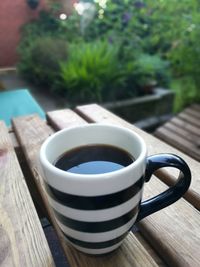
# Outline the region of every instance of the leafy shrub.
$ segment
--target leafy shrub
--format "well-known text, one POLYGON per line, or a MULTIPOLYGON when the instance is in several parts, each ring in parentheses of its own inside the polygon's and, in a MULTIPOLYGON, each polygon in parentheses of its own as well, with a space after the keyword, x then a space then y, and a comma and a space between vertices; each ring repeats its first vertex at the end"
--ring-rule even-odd
POLYGON ((155 42, 155 46, 162 48, 162 52, 167 59, 171 62, 171 71, 173 75, 173 80, 171 86, 176 93, 175 106, 175 111, 179 111, 184 107, 194 102, 200 102, 200 70, 199 66, 200 62, 200 48, 199 44, 200 32, 200 2, 195 0, 190 1, 186 0, 179 1, 175 0, 172 5, 165 1, 153 1, 148 0, 151 4, 154 11, 152 14, 152 26, 151 30, 152 36, 157 36, 157 42, 155 42))
POLYGON ((36 84, 45 85, 53 89, 54 84, 56 81, 60 71, 60 62, 67 59, 68 54, 66 41, 59 39, 55 39, 51 37, 45 37, 43 38, 38 38, 30 45, 25 48, 25 45, 20 51, 20 62, 18 66, 21 73, 28 79, 36 84))
POLYGON ((118 90, 124 83, 125 78, 121 70, 120 65, 118 59, 118 48, 107 43, 102 41, 98 41, 90 43, 73 44, 69 45, 69 57, 66 62, 61 64, 61 77, 60 86, 65 90, 67 95, 70 99, 78 102, 91 101, 101 101, 115 98, 118 90))
POLYGON ((140 92, 143 93, 151 93, 152 86, 154 86, 158 83, 160 85, 164 86, 168 86, 170 78, 169 65, 169 64, 166 60, 162 60, 158 55, 140 54, 134 63, 135 65, 135 71, 134 75, 136 80, 137 80, 138 87, 140 87, 140 92), (149 87, 149 92, 144 90, 148 90, 149 87))
POLYGON ((170 63, 170 72, 166 76, 164 71, 160 74, 156 75, 158 83, 169 81, 170 73, 173 77, 172 86, 175 86, 177 92, 176 106, 176 110, 179 110, 193 101, 199 101, 200 87, 200 49, 199 45, 200 33, 200 2, 193 0, 190 1, 186 0, 174 0, 173 2, 160 0, 156 1, 152 0, 141 1, 127 0, 123 2, 116 0, 108 1, 103 13, 99 0, 96 5, 97 10, 95 19, 85 31, 85 38, 90 40, 100 36, 108 39, 113 43, 119 43, 121 47, 122 60, 129 60, 128 64, 139 73, 135 76, 129 76, 134 83, 138 77, 142 84, 146 78, 151 77, 151 72, 147 73, 144 67, 147 62, 142 57, 143 68, 138 63, 137 68, 129 59, 135 60, 135 52, 138 54, 158 55, 163 59, 167 59, 170 63))
MULTIPOLYGON (((127 0, 122 2, 120 1, 113 0, 111 1, 107 1, 106 8, 102 8, 101 1, 96 1, 96 13, 92 21, 84 31, 83 36, 86 40, 93 40, 98 38, 102 38, 106 39, 113 44, 120 45, 120 50, 121 60, 129 60, 133 58, 135 54, 142 51, 140 39, 137 28, 138 28, 137 24, 141 25, 138 20, 138 15, 140 11, 135 5, 133 0, 127 0)), ((140 27, 140 35, 143 30, 143 27, 140 27)))
POLYGON ((175 79, 172 81, 171 86, 172 90, 175 92, 176 96, 174 104, 174 112, 180 112, 184 107, 189 105, 195 102, 200 102, 200 91, 196 86, 195 81, 189 76, 183 76, 185 77, 175 79))
POLYGON ((36 39, 47 36, 54 38, 56 38, 56 37, 60 39, 64 38, 65 35, 63 33, 60 26, 60 22, 53 14, 53 13, 45 11, 41 11, 37 20, 33 20, 30 22, 24 25, 21 29, 21 38, 19 48, 19 50, 23 50, 25 47, 25 49, 33 44, 36 39))
MULTIPOLYGON (((154 81, 162 86, 167 86, 170 79, 169 67, 175 66, 173 58, 172 60, 171 48, 175 38, 174 29, 174 19, 172 22, 171 14, 175 17, 172 5, 167 6, 167 4, 160 0, 156 1, 150 0, 142 1, 130 0, 126 0, 122 2, 118 0, 107 1, 106 8, 102 6, 103 1, 95 1, 96 12, 91 16, 89 22, 87 14, 80 16, 76 11, 64 21, 57 18, 53 12, 42 12, 37 20, 25 26, 22 32, 22 40, 19 48, 21 59, 19 66, 21 72, 34 82, 47 85, 56 92, 67 96, 70 101, 82 102, 95 101, 107 101, 116 99, 120 99, 145 93, 151 91, 154 81), (66 44, 66 39, 69 45, 67 53, 66 44), (168 61, 174 63, 169 65, 168 61)), ((181 12, 181 4, 177 2, 179 12, 181 12)))

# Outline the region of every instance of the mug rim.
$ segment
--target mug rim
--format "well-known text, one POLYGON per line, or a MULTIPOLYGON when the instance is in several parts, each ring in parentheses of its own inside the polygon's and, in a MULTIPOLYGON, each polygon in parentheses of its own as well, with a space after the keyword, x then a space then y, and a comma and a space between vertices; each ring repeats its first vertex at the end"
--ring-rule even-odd
POLYGON ((81 180, 86 179, 90 180, 99 179, 112 176, 113 174, 118 175, 122 175, 129 170, 133 168, 137 168, 138 165, 142 164, 142 163, 147 155, 147 148, 145 143, 143 139, 137 133, 132 130, 129 129, 122 126, 115 125, 102 123, 90 123, 92 124, 81 125, 63 129, 56 132, 47 138, 43 143, 40 149, 39 157, 40 161, 47 169, 64 177, 65 176, 70 177, 73 179, 81 180), (62 135, 69 131, 78 130, 80 130, 87 127, 88 128, 101 127, 105 127, 109 128, 113 128, 119 131, 124 131, 130 134, 135 136, 139 142, 141 147, 141 151, 138 157, 130 164, 121 169, 112 171, 111 172, 96 174, 81 174, 73 173, 62 170, 58 168, 49 161, 46 156, 46 149, 50 142, 54 139, 59 137, 59 135, 62 135))

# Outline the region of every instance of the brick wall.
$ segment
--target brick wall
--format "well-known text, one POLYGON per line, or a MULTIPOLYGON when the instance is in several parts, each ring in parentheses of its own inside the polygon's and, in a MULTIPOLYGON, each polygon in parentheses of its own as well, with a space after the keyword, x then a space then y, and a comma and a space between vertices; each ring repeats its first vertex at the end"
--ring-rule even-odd
POLYGON ((45 0, 40 0, 37 9, 34 10, 29 7, 26 0, 0 0, 0 67, 9 67, 14 66, 17 61, 18 57, 17 55, 16 48, 20 38, 20 30, 21 26, 32 19, 36 18, 40 10, 45 8, 46 4, 45 5, 45 0))

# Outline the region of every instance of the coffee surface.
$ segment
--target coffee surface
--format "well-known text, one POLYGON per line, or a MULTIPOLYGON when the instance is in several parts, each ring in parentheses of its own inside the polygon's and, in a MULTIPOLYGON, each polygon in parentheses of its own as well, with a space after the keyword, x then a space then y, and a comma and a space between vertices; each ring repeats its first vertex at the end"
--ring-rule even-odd
POLYGON ((57 159, 55 163, 55 166, 60 169, 69 172, 79 174, 99 174, 106 173, 118 170, 123 168, 131 164, 135 160, 129 153, 124 150, 114 146, 98 144, 96 145, 91 145, 81 146, 70 150, 66 152, 57 159))

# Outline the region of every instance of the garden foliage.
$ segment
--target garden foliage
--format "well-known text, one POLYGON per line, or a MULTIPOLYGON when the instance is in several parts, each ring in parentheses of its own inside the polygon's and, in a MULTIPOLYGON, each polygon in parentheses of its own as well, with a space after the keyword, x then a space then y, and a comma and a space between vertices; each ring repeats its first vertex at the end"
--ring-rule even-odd
POLYGON ((121 67, 118 60, 118 47, 111 45, 107 42, 98 40, 88 43, 76 44, 74 43, 69 46, 69 59, 65 62, 61 63, 61 85, 68 95, 74 101, 83 102, 88 101, 88 95, 91 101, 99 101, 97 102, 105 101, 112 98, 112 94, 116 95, 113 97, 116 97, 120 88, 124 86, 125 80, 125 76, 121 67), (111 90, 114 88, 116 90, 111 90))
MULTIPOLYGON (((95 0, 92 5, 87 3, 85 10, 80 14, 75 10, 66 20, 62 21, 56 15, 58 10, 53 9, 48 12, 42 12, 38 20, 26 25, 22 32, 22 38, 19 49, 21 59, 19 68, 24 75, 35 82, 42 84, 47 83, 50 89, 58 93, 66 95, 69 100, 74 102, 107 101, 124 98, 151 92, 153 84, 166 87, 171 86, 178 94, 176 105, 177 110, 195 100, 200 100, 200 71, 198 67, 200 60, 200 48, 199 44, 200 26, 200 2, 196 0, 171 0, 167 1, 161 0, 148 0, 144 1, 130 0, 109 0, 105 1, 95 0)), ((80 2, 84 7, 84 2, 80 2)))

